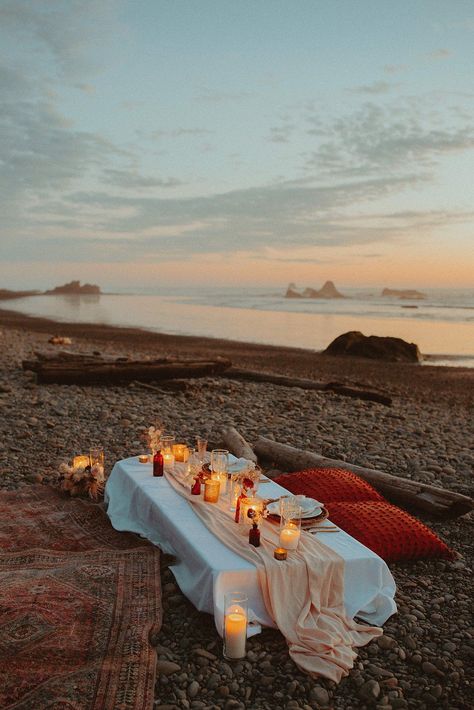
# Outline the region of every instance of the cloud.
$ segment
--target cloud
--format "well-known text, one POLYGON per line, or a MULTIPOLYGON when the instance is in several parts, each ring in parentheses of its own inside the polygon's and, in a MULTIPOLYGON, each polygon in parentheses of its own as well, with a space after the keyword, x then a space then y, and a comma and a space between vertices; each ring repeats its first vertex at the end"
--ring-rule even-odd
POLYGON ((445 48, 439 48, 425 55, 428 59, 433 60, 441 60, 449 58, 452 54, 453 53, 449 50, 445 48))
POLYGON ((414 168, 432 169, 441 156, 474 148, 474 129, 470 122, 461 120, 454 108, 448 117, 431 111, 429 124, 423 118, 427 113, 427 105, 416 100, 384 106, 369 102, 351 114, 326 122, 318 116, 314 117, 315 128, 310 131, 321 137, 320 145, 307 156, 307 168, 312 173, 316 168, 321 175, 344 176, 356 176, 402 174, 414 168))
POLYGON ((388 74, 396 74, 404 72, 408 70, 408 65, 404 64, 388 64, 384 66, 384 72, 388 74))
POLYGON ((348 89, 351 93, 366 94, 375 95, 387 93, 398 85, 384 81, 379 81, 366 85, 362 85, 354 88, 348 89))
POLYGON ((217 103, 243 100, 255 97, 254 93, 244 91, 236 92, 215 91, 208 89, 203 89, 200 93, 196 94, 195 99, 196 101, 205 102, 217 103))
POLYGON ((106 183, 125 188, 150 188, 154 187, 173 188, 183 184, 180 180, 171 177, 165 178, 159 178, 151 176, 140 175, 137 171, 133 170, 117 169, 110 168, 103 171, 106 183))
POLYGON ((278 126, 272 127, 270 130, 270 135, 268 139, 270 142, 277 143, 288 143, 293 132, 295 128, 294 123, 288 121, 284 121, 278 126))
POLYGON ((178 127, 178 128, 170 130, 156 130, 152 132, 151 137, 155 139, 170 138, 179 138, 185 136, 198 136, 198 137, 211 135, 216 132, 209 129, 197 127, 190 127, 186 128, 182 127, 178 127))

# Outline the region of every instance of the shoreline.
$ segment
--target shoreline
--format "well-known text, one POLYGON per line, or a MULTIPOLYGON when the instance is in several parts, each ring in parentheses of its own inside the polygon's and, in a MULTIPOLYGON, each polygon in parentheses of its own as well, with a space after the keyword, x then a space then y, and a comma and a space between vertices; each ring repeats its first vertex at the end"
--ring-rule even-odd
POLYGON ((300 348, 251 343, 216 338, 158 333, 140 328, 121 327, 103 324, 64 322, 42 317, 28 315, 0 308, 0 328, 49 335, 61 335, 73 339, 73 343, 95 344, 101 347, 127 349, 130 355, 136 354, 151 357, 171 355, 194 358, 199 357, 206 358, 219 355, 227 358, 240 367, 290 376, 303 377, 320 381, 339 381, 345 384, 357 383, 372 386, 406 398, 420 398, 431 401, 438 396, 449 396, 452 400, 469 406, 474 400, 474 368, 433 365, 428 366, 412 363, 394 363, 359 358, 330 356, 316 351, 300 348))

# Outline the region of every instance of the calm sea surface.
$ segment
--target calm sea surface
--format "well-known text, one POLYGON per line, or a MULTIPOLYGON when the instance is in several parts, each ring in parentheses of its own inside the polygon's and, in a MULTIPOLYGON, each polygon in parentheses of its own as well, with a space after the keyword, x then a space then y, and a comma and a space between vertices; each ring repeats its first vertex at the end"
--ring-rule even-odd
POLYGON ((171 289, 161 292, 119 293, 96 296, 37 296, 0 303, 2 307, 28 314, 46 317, 61 321, 93 323, 143 328, 164 333, 217 337, 241 341, 322 350, 337 336, 349 330, 361 330, 365 335, 395 336, 417 343, 422 353, 433 357, 428 360, 434 364, 459 365, 474 367, 474 290, 447 290, 425 291, 427 298, 421 301, 381 297, 380 290, 360 289, 339 289, 351 298, 340 300, 284 299, 283 291, 259 288, 210 288, 203 289, 171 289))

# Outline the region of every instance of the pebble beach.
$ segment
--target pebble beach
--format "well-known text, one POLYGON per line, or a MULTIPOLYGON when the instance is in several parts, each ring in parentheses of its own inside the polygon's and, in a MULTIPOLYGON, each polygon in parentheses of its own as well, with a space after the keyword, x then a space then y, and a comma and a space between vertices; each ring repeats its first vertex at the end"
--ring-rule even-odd
MULTIPOLYGON (((310 351, 179 336, 168 336, 132 329, 66 324, 4 311, 0 311, 0 487, 7 489, 54 482, 58 465, 76 452, 87 451, 92 440, 103 443, 109 472, 116 460, 143 453, 142 431, 157 419, 181 440, 191 442, 197 434, 207 434, 210 442, 219 445, 222 426, 234 425, 251 444, 261 435, 334 458, 471 495, 474 466, 474 370, 331 358, 310 351), (47 342, 53 334, 72 338, 71 350, 141 358, 174 355, 185 357, 225 356, 236 365, 288 375, 376 387, 394 397, 392 407, 324 392, 218 378, 191 379, 185 392, 155 392, 135 385, 95 387, 36 384, 33 374, 21 369, 21 361, 32 358, 35 351, 55 352, 58 348, 47 342)), ((316 708, 353 709, 440 708, 466 710, 474 706, 474 623, 472 615, 474 513, 449 521, 432 520, 417 513, 459 556, 453 561, 435 560, 390 564, 397 586, 398 613, 386 622, 383 636, 358 652, 354 668, 340 684, 308 678, 290 660, 284 638, 273 629, 249 639, 246 660, 232 665, 222 659, 222 644, 211 616, 197 612, 176 586, 171 571, 163 565, 163 625, 157 644, 158 659, 155 708, 305 710, 316 708)))

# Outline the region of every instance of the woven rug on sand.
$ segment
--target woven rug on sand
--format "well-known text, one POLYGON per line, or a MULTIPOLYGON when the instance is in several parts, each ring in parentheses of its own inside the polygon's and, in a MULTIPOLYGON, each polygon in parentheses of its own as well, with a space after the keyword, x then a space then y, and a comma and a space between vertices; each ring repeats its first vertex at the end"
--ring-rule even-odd
POLYGON ((156 653, 150 641, 155 639, 162 625, 159 549, 131 534, 115 532, 101 506, 83 500, 66 498, 55 489, 42 486, 30 486, 17 491, 0 491, 0 708, 22 710, 145 710, 153 707, 156 653))

